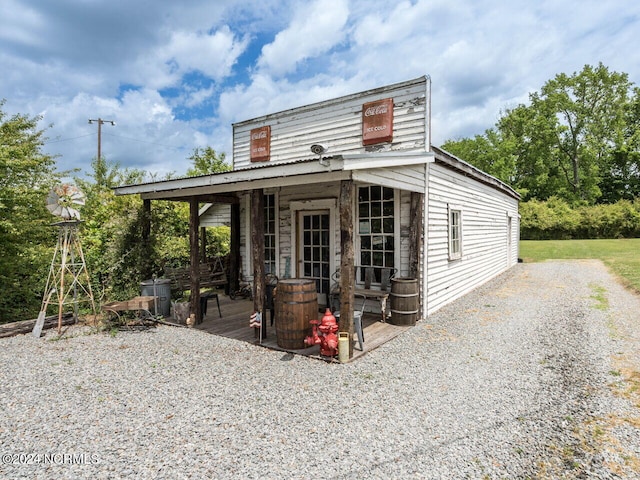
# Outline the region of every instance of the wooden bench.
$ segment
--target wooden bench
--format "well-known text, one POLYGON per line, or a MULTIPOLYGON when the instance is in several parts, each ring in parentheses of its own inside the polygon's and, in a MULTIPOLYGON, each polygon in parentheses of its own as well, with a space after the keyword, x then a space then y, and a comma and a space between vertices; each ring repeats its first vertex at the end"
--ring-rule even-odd
MULTIPOLYGON (((202 317, 206 314, 208 300, 212 299, 216 300, 219 316, 222 318, 218 294, 212 290, 218 287, 224 286, 228 283, 226 273, 222 261, 219 259, 212 263, 202 263, 199 265, 200 281, 200 301, 202 317)), ((191 278, 190 267, 165 268, 165 276, 171 280, 171 286, 172 292, 178 292, 181 294, 191 289, 191 278)), ((201 323, 204 318, 200 318, 197 323, 201 323)))
MULTIPOLYGON (((216 268, 217 264, 203 263, 199 265, 200 281, 200 289, 211 289, 222 286, 227 284, 226 274, 224 269, 216 268)), ((178 292, 182 293, 191 289, 191 281, 190 266, 173 268, 165 267, 165 277, 171 279, 171 287, 172 291, 178 292)))
MULTIPOLYGON (((381 321, 385 323, 387 315, 387 303, 390 293, 390 281, 393 277, 396 271, 394 268, 386 267, 360 266, 355 266, 355 274, 356 286, 354 289, 354 294, 363 297, 376 300, 380 303, 381 321), (379 284, 379 288, 375 288, 375 284, 379 284)), ((331 297, 339 299, 339 270, 333 275, 334 283, 334 287, 332 290, 331 297)), ((334 302, 332 301, 332 308, 334 302)))
POLYGON ((387 315, 387 303, 390 293, 390 281, 395 273, 395 269, 391 268, 382 267, 360 266, 356 266, 356 287, 354 290, 354 294, 363 296, 368 299, 374 299, 380 302, 381 321, 385 323, 387 315), (373 282, 380 283, 380 289, 371 288, 373 282), (362 280, 364 283, 364 288, 357 288, 362 280), (379 270, 379 278, 376 278, 376 269, 379 270))

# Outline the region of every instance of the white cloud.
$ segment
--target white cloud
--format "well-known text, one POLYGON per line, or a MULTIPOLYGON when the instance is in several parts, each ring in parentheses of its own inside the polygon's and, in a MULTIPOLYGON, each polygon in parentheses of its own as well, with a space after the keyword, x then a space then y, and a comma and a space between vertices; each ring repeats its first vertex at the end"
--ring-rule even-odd
POLYGON ((51 104, 42 112, 45 123, 55 118, 57 124, 47 133, 51 140, 45 147, 48 152, 62 156, 58 159, 59 168, 63 170, 78 166, 88 172, 90 163, 97 153, 97 124, 89 125, 88 118, 116 121, 116 125, 104 124, 102 128, 102 153, 109 161, 119 163, 124 166, 157 172, 161 174, 184 169, 180 161, 188 156, 193 140, 192 128, 187 123, 176 120, 169 105, 155 90, 145 89, 126 92, 120 100, 109 97, 94 96, 83 93, 77 95, 69 102, 51 104))
POLYGON ((315 57, 330 50, 342 41, 345 36, 344 28, 346 24, 349 12, 346 0, 317 0, 310 4, 300 3, 288 28, 278 33, 273 42, 263 47, 261 56, 257 63, 258 67, 274 76, 281 76, 293 72, 299 62, 315 57))
POLYGON ((183 73, 196 70, 200 71, 211 78, 219 80, 229 74, 239 55, 243 52, 247 45, 249 39, 236 40, 235 35, 230 31, 229 27, 225 25, 213 34, 207 34, 181 31, 173 34, 165 53, 168 60, 174 60, 179 66, 179 71, 183 73))
POLYGON ((195 89, 191 88, 187 88, 184 96, 182 97, 181 104, 188 108, 192 108, 201 105, 213 97, 216 91, 213 86, 207 88, 195 89))
POLYGON ((20 6, 16 0, 4 0, 0 5, 0 18, 4 18, 2 28, 0 30, 0 39, 31 46, 37 46, 42 44, 42 38, 38 35, 38 31, 42 29, 45 21, 37 11, 31 8, 20 6))
POLYGON ((246 120, 264 115, 337 97, 358 91, 360 86, 341 79, 325 75, 321 75, 291 83, 288 79, 275 79, 262 73, 258 73, 251 77, 252 82, 248 85, 239 85, 225 91, 220 95, 219 110, 220 121, 231 123, 246 120))
POLYGON ((356 44, 370 49, 385 43, 397 43, 409 37, 417 31, 423 31, 433 25, 429 13, 435 7, 434 2, 421 1, 414 4, 408 1, 402 1, 391 12, 376 10, 367 14, 359 21, 354 29, 353 37, 356 44))
POLYGON ((175 86, 181 82, 183 76, 191 72, 198 71, 215 80, 221 80, 228 76, 237 60, 247 47, 248 41, 247 36, 238 40, 228 26, 225 25, 212 34, 200 32, 180 31, 173 32, 166 42, 157 46, 150 52, 144 52, 136 61, 133 68, 134 73, 130 79, 131 83, 159 89, 175 86))

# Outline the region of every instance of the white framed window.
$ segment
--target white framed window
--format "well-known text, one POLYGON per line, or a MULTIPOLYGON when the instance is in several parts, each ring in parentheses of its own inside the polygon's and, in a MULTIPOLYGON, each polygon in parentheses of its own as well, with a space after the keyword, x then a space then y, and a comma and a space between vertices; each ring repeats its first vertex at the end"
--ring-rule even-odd
POLYGON ((277 270, 278 255, 277 254, 277 231, 276 227, 277 223, 277 217, 276 194, 264 194, 264 232, 265 238, 264 242, 265 254, 265 274, 276 274, 277 270))
MULTIPOLYGON (((373 283, 380 283, 382 271, 385 267, 393 269, 399 266, 399 236, 399 203, 396 199, 396 191, 392 188, 375 185, 359 186, 357 192, 357 209, 358 213, 357 232, 359 251, 356 257, 356 264, 364 267, 369 266, 373 267, 374 276, 373 283)), ((365 269, 360 269, 359 278, 355 278, 357 282, 364 282, 365 269)))
POLYGON ((456 260, 462 258, 462 210, 448 205, 448 248, 449 260, 456 260))

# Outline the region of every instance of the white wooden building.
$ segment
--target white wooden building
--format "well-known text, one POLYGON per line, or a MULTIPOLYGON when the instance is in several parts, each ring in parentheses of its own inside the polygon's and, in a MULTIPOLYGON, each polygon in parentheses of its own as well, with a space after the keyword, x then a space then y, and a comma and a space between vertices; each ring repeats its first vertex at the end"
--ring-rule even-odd
MULTIPOLYGON (((363 279, 354 266, 375 268, 373 288, 381 281, 380 270, 391 267, 397 276, 418 278, 421 318, 426 316, 511 267, 517 262, 519 233, 518 194, 506 184, 430 144, 430 79, 425 76, 412 80, 248 120, 233 125, 233 168, 230 172, 116 188, 116 194, 140 194, 148 206, 156 198, 190 201, 192 262, 198 259, 198 226, 228 221, 232 227, 231 282, 252 281, 260 310, 264 273, 272 273, 281 278, 310 278, 316 280, 319 302, 324 303, 338 271, 343 314, 340 329, 352 331, 353 293, 363 279)), ((193 310, 198 309, 197 299, 193 299, 193 310)))

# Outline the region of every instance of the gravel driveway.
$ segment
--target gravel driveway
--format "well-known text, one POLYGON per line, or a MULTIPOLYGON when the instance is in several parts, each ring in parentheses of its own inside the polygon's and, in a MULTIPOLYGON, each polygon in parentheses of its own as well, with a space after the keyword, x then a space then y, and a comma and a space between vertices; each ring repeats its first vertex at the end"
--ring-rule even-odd
POLYGON ((43 340, 24 335, 0 340, 0 410, 1 478, 276 478, 401 478, 640 478, 639 339, 636 326, 640 299, 620 286, 599 261, 522 263, 352 364, 338 365, 277 352, 197 331, 162 326, 147 332, 93 334, 77 328, 73 337, 57 340, 53 331, 43 340))

